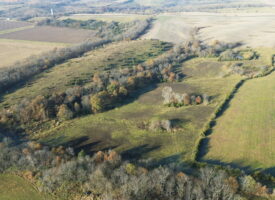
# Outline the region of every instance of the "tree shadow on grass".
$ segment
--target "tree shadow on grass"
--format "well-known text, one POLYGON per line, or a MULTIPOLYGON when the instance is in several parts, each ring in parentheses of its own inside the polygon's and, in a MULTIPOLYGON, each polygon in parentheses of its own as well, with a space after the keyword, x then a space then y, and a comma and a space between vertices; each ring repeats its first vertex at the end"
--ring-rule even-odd
POLYGON ((206 160, 201 160, 201 162, 204 162, 210 165, 219 166, 228 167, 234 169, 238 169, 248 174, 255 172, 261 172, 265 174, 270 174, 274 176, 275 174, 275 167, 264 169, 266 168, 253 168, 252 166, 246 165, 245 166, 245 162, 241 161, 225 162, 219 161, 221 160, 209 159, 204 159, 206 160))
POLYGON ((142 145, 126 150, 121 153, 122 158, 126 160, 137 160, 141 159, 144 155, 152 151, 156 150, 160 148, 160 145, 150 146, 149 144, 145 144, 143 145, 142 145))
POLYGON ((103 142, 99 140, 95 141, 91 141, 89 137, 88 136, 84 136, 76 138, 70 139, 69 140, 65 137, 67 136, 61 136, 59 137, 50 139, 45 142, 44 143, 48 145, 56 147, 57 146, 63 146, 66 148, 72 147, 73 148, 75 153, 77 154, 82 150, 84 150, 86 154, 91 155, 99 151, 105 151, 116 148, 120 145, 111 145, 102 147, 101 145, 103 142))
POLYGON ((266 174, 269 174, 275 176, 275 167, 271 167, 269 168, 263 169, 262 172, 266 174))

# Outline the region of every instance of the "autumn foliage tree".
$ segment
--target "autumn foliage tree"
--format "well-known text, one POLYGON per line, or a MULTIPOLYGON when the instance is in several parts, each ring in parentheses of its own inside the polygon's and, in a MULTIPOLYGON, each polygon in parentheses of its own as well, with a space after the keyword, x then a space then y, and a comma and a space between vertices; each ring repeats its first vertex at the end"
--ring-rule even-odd
POLYGON ((107 109, 107 108, 111 106, 111 97, 108 93, 107 91, 102 91, 92 96, 90 101, 92 109, 92 110, 94 113, 98 113, 103 111, 107 109))

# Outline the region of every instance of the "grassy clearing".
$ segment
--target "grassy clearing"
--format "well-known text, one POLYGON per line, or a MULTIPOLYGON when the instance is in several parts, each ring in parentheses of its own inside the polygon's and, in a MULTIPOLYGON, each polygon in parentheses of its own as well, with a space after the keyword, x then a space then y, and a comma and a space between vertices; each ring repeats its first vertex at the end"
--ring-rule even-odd
POLYGON ((36 76, 25 85, 14 92, 8 94, 3 97, 3 102, 0 107, 4 105, 13 105, 27 97, 33 97, 39 95, 47 95, 56 91, 65 91, 67 88, 72 87, 80 82, 89 82, 95 72, 105 71, 114 68, 122 68, 132 66, 138 63, 144 62, 146 60, 154 57, 162 53, 168 46, 167 44, 158 41, 144 40, 137 41, 133 41, 129 42, 125 41, 111 44, 103 48, 86 53, 83 57, 79 58, 73 59, 63 64, 55 66, 55 67, 36 76))
POLYGON ((44 196, 44 195, 39 193, 31 184, 22 178, 15 175, 5 174, 0 174, 0 199, 3 200, 48 200, 53 199, 48 195, 44 196))
POLYGON ((144 20, 150 17, 150 15, 146 15, 128 14, 119 14, 113 13, 115 14, 77 14, 68 16, 64 16, 60 18, 62 20, 67 19, 84 20, 82 21, 89 20, 100 20, 110 22, 114 21, 124 23, 136 20, 144 20))
POLYGON ((265 77, 247 81, 240 89, 231 102, 229 106, 230 106, 221 117, 217 119, 217 125, 213 128, 213 132, 210 136, 209 151, 203 159, 207 161, 213 161, 231 164, 243 167, 248 167, 254 170, 254 169, 261 168, 268 169, 273 172, 275 150, 274 145, 275 140, 274 136, 275 124, 274 99, 275 83, 275 73, 265 77))
POLYGON ((1 59, 0 67, 10 66, 11 65, 18 61, 20 61, 32 55, 37 55, 51 50, 55 48, 64 47, 65 45, 66 44, 58 43, 37 42, 26 41, 18 40, 16 40, 0 39, 0 61, 1 59))
MULTIPOLYGON (((140 95, 130 103, 121 107, 101 114, 91 115, 66 122, 54 128, 49 128, 33 136, 48 144, 55 145, 65 144, 74 146, 80 149, 82 148, 89 152, 113 148, 129 158, 153 158, 157 159, 161 162, 180 161, 184 160, 189 161, 193 159, 193 151, 196 147, 196 143, 205 124, 209 119, 214 111, 217 107, 240 79, 240 77, 232 76, 225 78, 219 78, 214 76, 202 77, 203 71, 198 78, 188 78, 182 82, 169 84, 163 83, 148 89, 150 91, 141 91, 140 95), (205 93, 212 97, 212 101, 210 105, 191 106, 178 108, 167 107, 162 104, 162 98, 161 96, 162 88, 167 85, 171 86, 176 92, 187 92, 200 94, 205 93), (142 123, 148 123, 155 119, 169 119, 176 122, 178 130, 174 132, 152 131, 140 127, 142 123)), ((192 67, 200 71, 202 59, 193 59, 191 68, 192 67)), ((187 74, 190 77, 199 73, 195 70, 187 74)), ((213 66, 217 72, 224 69, 218 68, 213 60, 213 66)), ((204 62, 211 62, 211 59, 204 59, 204 62)), ((182 70, 186 67, 185 63, 182 70)))

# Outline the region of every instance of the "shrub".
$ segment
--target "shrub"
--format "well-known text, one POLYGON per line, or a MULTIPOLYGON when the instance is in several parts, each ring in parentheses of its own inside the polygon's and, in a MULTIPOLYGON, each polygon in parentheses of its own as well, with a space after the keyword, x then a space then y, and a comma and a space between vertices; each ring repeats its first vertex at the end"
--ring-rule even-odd
POLYGON ((150 123, 149 128, 151 130, 156 131, 160 130, 171 131, 172 127, 172 124, 170 120, 154 120, 150 123))
POLYGON ((196 104, 201 104, 202 102, 202 98, 199 96, 197 96, 195 100, 196 104))
POLYGON ((251 176, 244 176, 240 178, 240 185, 241 189, 247 193, 251 193, 255 192, 255 191, 257 184, 253 177, 251 176))
POLYGON ((57 115, 58 119, 62 121, 72 119, 73 117, 73 113, 68 107, 66 104, 63 104, 59 107, 57 115))
POLYGON ((93 112, 96 113, 101 112, 105 110, 112 105, 110 105, 111 101, 111 97, 106 91, 102 91, 92 96, 90 100, 91 105, 92 109, 93 112))
POLYGON ((210 102, 210 97, 208 95, 204 94, 203 95, 203 103, 204 105, 208 105, 210 102))

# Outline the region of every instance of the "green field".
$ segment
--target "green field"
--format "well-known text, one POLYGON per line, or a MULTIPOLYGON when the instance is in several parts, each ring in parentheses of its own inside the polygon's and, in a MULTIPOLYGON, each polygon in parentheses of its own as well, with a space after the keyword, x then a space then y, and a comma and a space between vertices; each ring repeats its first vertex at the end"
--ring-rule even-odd
POLYGON ((49 200, 54 199, 48 195, 44 195, 38 192, 33 186, 33 185, 22 178, 18 176, 14 175, 6 174, 0 174, 0 199, 3 200, 49 200))
POLYGON ((213 128, 213 132, 210 136, 209 151, 203 159, 207 161, 214 161, 236 165, 242 167, 251 167, 252 169, 263 168, 265 169, 273 167, 275 163, 274 159, 275 153, 275 137, 274 133, 275 127, 275 109, 274 104, 275 100, 274 96, 275 88, 275 73, 265 77, 247 81, 240 89, 230 103, 229 107, 221 117, 217 119, 217 125, 213 128))
POLYGON ((150 87, 140 92, 138 96, 129 103, 123 106, 110 111, 95 115, 91 115, 65 122, 59 126, 41 132, 34 135, 34 138, 51 145, 69 144, 74 146, 79 149, 83 148, 89 152, 112 148, 131 158, 153 158, 158 159, 162 162, 175 161, 189 161, 193 159, 193 154, 196 149, 197 142, 204 127, 207 123, 215 110, 240 79, 238 76, 232 76, 225 78, 220 78, 217 76, 223 69, 223 63, 218 62, 213 59, 201 59, 197 58, 184 63, 182 69, 187 77, 183 82, 173 83, 164 83, 160 84, 155 87, 150 87), (211 104, 207 105, 191 106, 176 108, 163 106, 161 94, 162 88, 167 85, 171 86, 176 92, 196 93, 201 94, 206 93, 212 97, 211 104), (147 129, 140 128, 140 124, 147 123, 155 119, 168 119, 177 122, 177 130, 172 132, 158 131, 151 131, 147 129), (199 69, 204 65, 208 65, 209 69, 213 68, 208 75, 199 69))

